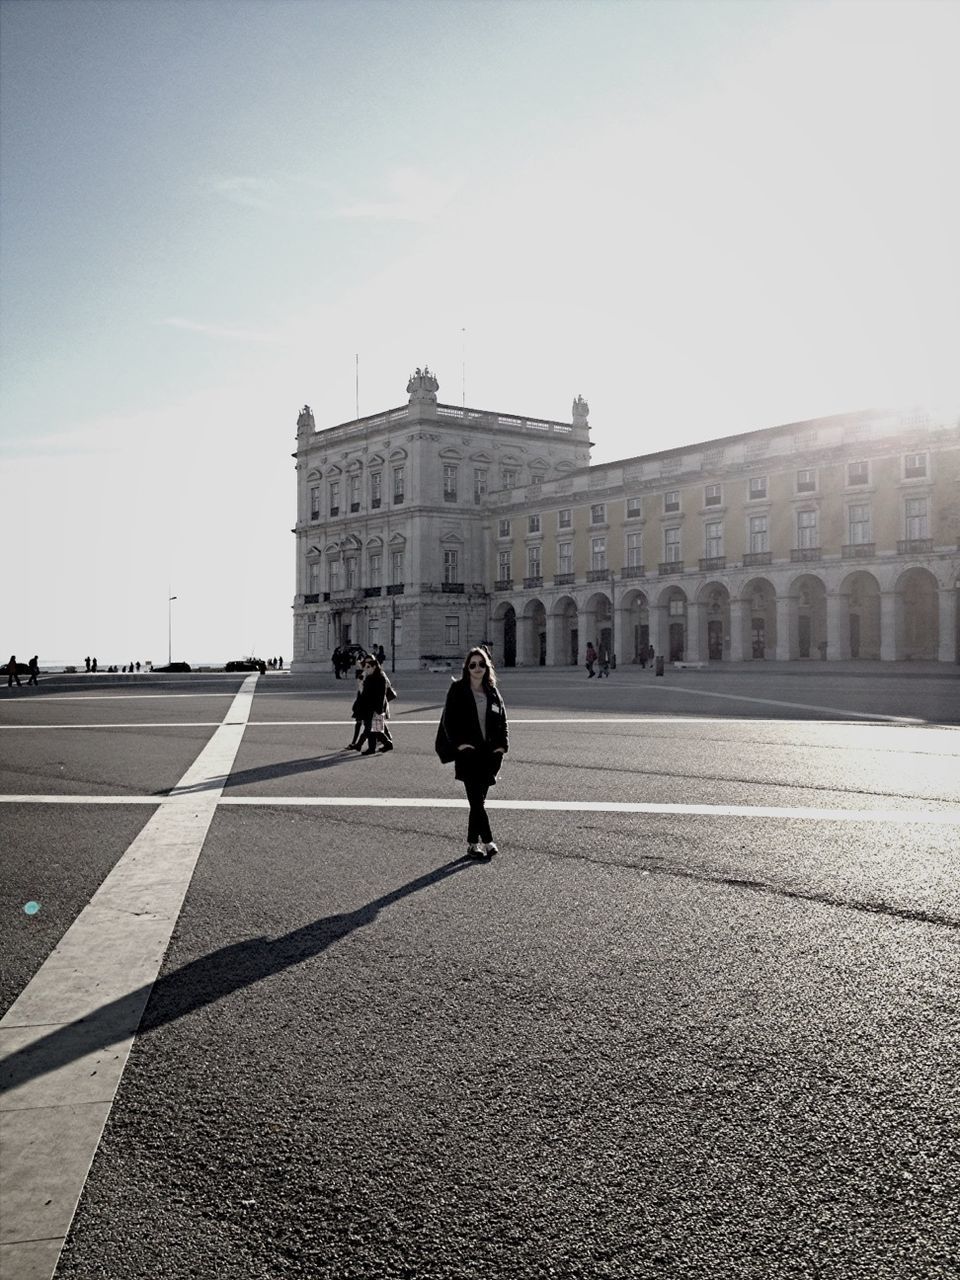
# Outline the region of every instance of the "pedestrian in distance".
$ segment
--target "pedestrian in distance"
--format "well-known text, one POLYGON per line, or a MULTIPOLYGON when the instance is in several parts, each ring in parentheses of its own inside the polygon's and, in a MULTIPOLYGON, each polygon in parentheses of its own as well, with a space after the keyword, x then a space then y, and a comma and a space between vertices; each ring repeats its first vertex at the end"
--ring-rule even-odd
POLYGON ((385 719, 387 707, 387 692, 388 680, 378 661, 371 653, 363 659, 364 673, 363 687, 360 702, 363 717, 365 740, 368 745, 361 754, 368 755, 376 753, 378 741, 382 744, 380 750, 384 753, 394 749, 394 745, 385 727, 385 719))
POLYGON ((85 662, 86 672, 89 673, 91 669, 91 658, 87 655, 84 660, 85 662))
POLYGON ((28 680, 28 685, 38 685, 38 677, 39 673, 38 656, 34 655, 29 661, 28 666, 30 672, 30 676, 28 680))
POLYGON ((597 660, 597 653, 592 641, 588 641, 586 646, 585 655, 585 665, 588 672, 588 678, 593 678, 595 674, 594 667, 597 660))
POLYGON ((8 687, 12 687, 15 680, 18 687, 23 687, 17 669, 17 662, 16 655, 12 654, 6 668, 8 675, 8 687))
POLYGON ((600 650, 599 659, 599 669, 598 678, 609 678, 610 670, 610 656, 608 646, 602 645, 600 650))
POLYGON ((98 667, 98 662, 96 657, 92 657, 91 671, 96 674, 98 667))
POLYGON ((339 644, 332 653, 332 663, 335 676, 339 680, 341 677, 341 664, 342 652, 339 644))
POLYGON ((376 649, 375 652, 378 660, 382 666, 385 663, 386 655, 384 647, 381 643, 376 649))
POLYGON ((455 777, 463 783, 469 805, 467 840, 467 856, 474 858, 492 858, 497 852, 485 806, 489 786, 494 785, 508 747, 508 727, 505 705, 497 687, 495 669, 487 651, 473 647, 465 657, 461 677, 454 680, 448 690, 435 744, 436 751, 441 761, 455 764, 455 777))

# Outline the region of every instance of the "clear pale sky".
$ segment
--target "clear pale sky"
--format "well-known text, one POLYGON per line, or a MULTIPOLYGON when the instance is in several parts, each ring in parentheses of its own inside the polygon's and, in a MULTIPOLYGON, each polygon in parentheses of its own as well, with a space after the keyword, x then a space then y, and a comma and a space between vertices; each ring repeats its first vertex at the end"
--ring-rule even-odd
POLYGON ((359 353, 361 415, 404 403, 408 373, 429 362, 450 402, 475 406, 567 419, 576 393, 589 399, 596 461, 865 406, 960 408, 960 3, 635 2, 352 0, 2 0, 0 7, 0 247, 2 346, 0 529, 7 560, 0 616, 4 652, 53 661, 167 661, 168 595, 175 594, 173 656, 193 662, 292 652, 296 413, 308 401, 323 427, 355 416, 355 356, 359 353))

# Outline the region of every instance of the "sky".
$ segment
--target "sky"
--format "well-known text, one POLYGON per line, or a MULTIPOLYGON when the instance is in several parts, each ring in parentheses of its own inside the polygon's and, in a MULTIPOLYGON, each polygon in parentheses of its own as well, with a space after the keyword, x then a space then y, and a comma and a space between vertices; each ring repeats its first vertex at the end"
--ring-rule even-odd
POLYGON ((291 654, 296 512, 295 437, 298 408, 309 402, 321 428, 405 402, 407 376, 425 362, 439 375, 441 402, 568 420, 575 395, 589 400, 595 462, 867 406, 960 410, 960 76, 960 2, 646 0, 0 0, 0 535, 7 552, 0 644, 45 662, 210 661, 291 654))

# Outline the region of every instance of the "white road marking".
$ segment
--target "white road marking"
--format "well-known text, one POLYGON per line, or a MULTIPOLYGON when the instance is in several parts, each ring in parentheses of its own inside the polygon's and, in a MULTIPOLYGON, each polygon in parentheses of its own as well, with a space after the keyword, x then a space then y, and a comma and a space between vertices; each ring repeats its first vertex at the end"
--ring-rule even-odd
POLYGON ((222 721, 211 721, 207 722, 162 722, 148 723, 120 722, 77 724, 0 725, 0 730, 37 730, 46 729, 67 730, 140 729, 211 727, 218 727, 222 721))
POLYGON ((222 789, 240 744, 258 676, 252 674, 235 694, 229 712, 177 786, 184 791, 164 799, 55 949, 0 1022, 0 1132, 4 1153, 0 1179, 0 1240, 5 1275, 52 1276, 153 985, 161 965, 222 789), (90 1020, 114 1010, 113 1022, 106 1033, 90 1039, 90 1020), (16 1065, 34 1055, 27 1080, 9 1087, 16 1065))

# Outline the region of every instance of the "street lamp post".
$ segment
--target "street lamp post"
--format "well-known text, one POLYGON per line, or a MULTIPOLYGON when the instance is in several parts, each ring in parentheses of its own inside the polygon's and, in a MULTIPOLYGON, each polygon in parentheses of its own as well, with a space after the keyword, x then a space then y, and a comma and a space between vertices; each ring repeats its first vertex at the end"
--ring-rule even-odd
POLYGON ((172 664, 172 602, 177 600, 178 596, 170 596, 168 600, 168 666, 172 664))

